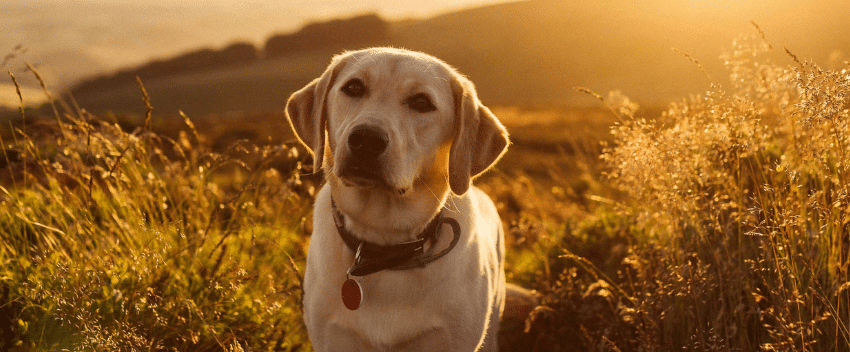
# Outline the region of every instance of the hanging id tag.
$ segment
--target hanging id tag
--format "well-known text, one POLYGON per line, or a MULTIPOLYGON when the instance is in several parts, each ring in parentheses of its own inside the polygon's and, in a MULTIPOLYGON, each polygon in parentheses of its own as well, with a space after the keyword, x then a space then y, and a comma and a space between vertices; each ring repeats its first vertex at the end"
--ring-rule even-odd
POLYGON ((347 280, 342 284, 341 294, 342 300, 346 308, 353 311, 358 309, 362 303, 363 295, 363 291, 358 281, 351 278, 351 271, 360 261, 360 256, 363 244, 361 241, 355 254, 355 265, 349 268, 346 274, 347 280))
POLYGON ((357 310, 360 306, 362 302, 363 293, 362 288, 357 281, 349 278, 343 283, 341 292, 342 300, 346 308, 350 310, 357 310))

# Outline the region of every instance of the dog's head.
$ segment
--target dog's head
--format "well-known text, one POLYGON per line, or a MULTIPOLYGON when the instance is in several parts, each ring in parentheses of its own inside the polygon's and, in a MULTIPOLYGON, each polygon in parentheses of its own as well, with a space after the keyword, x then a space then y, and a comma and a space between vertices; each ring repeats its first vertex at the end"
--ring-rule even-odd
POLYGON ((374 48, 337 55, 321 76, 291 96, 286 107, 287 116, 300 141, 314 153, 314 170, 323 167, 328 177, 338 179, 343 186, 388 191, 402 196, 418 186, 450 188, 453 193, 462 195, 469 189, 472 178, 486 170, 500 158, 508 144, 507 132, 489 109, 480 103, 472 83, 439 59, 420 53, 400 49, 374 48))

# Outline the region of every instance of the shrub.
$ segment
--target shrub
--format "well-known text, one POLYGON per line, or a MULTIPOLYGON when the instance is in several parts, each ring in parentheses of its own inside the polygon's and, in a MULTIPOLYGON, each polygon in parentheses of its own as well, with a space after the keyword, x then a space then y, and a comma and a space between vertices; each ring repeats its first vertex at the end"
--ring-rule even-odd
POLYGON ((756 36, 737 39, 733 52, 724 56, 732 82, 730 91, 715 85, 710 92, 673 104, 655 120, 628 118, 612 129, 616 141, 602 155, 609 168, 607 177, 629 195, 630 212, 638 215, 642 224, 656 238, 632 248, 619 283, 628 294, 620 303, 637 315, 637 339, 617 345, 621 348, 630 345, 645 350, 672 350, 684 347, 703 350, 740 350, 847 351, 850 344, 850 298, 848 270, 848 237, 850 233, 850 107, 847 100, 850 89, 849 70, 826 70, 811 62, 801 62, 791 55, 796 65, 787 68, 759 58, 772 47, 756 36))

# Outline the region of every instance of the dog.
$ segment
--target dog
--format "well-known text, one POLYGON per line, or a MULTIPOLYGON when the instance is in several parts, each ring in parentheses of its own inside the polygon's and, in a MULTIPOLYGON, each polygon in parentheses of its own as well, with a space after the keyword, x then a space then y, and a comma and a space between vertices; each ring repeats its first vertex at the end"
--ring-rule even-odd
POLYGON ((491 111, 479 101, 473 84, 445 62, 423 53, 393 48, 373 48, 336 55, 323 74, 288 98, 286 115, 300 142, 313 154, 314 170, 322 169, 326 179, 315 200, 312 232, 303 281, 303 314, 310 339, 316 351, 497 351, 499 324, 505 301, 504 234, 496 207, 487 195, 471 184, 471 180, 497 163, 509 145, 508 132, 491 111))

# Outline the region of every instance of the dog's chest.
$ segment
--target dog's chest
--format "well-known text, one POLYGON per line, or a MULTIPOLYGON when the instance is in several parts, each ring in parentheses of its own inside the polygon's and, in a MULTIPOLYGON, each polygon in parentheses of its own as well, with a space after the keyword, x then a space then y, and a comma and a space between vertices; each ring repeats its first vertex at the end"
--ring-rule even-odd
POLYGON ((341 296, 341 287, 346 279, 345 270, 350 263, 341 260, 334 264, 323 266, 325 270, 309 270, 305 280, 305 313, 312 321, 307 322, 312 332, 328 336, 339 334, 352 334, 363 337, 375 346, 390 346, 399 341, 409 341, 427 331, 443 331, 442 336, 448 338, 458 333, 457 329, 467 329, 466 324, 480 307, 475 307, 462 295, 453 292, 460 287, 484 287, 484 283, 466 282, 469 278, 461 280, 457 271, 450 272, 445 263, 433 263, 426 268, 400 271, 384 271, 357 279, 362 289, 362 302, 358 310, 349 310, 344 306, 341 296))
POLYGON ((390 345, 395 342, 414 339, 425 331, 443 331, 445 336, 456 336, 460 329, 468 329, 478 312, 485 310, 479 304, 486 302, 486 290, 487 284, 474 265, 458 265, 460 257, 470 257, 470 247, 461 245, 444 257, 422 268, 396 271, 386 270, 360 278, 355 278, 362 289, 362 301, 357 310, 349 310, 343 303, 341 289, 347 279, 346 271, 353 263, 354 257, 350 250, 335 237, 333 232, 320 234, 317 230, 311 243, 305 280, 304 308, 308 326, 312 334, 332 335, 346 333, 364 337, 373 343, 390 345))
MULTIPOLYGON (((476 223, 480 218, 454 215, 459 222, 461 233, 457 245, 447 254, 423 268, 415 268, 404 270, 385 270, 356 279, 362 288, 362 304, 355 310, 349 310, 343 303, 341 288, 348 278, 346 272, 354 263, 354 253, 342 241, 330 212, 330 198, 323 190, 317 199, 313 231, 307 257, 307 266, 304 279, 304 314, 309 334, 319 350, 406 350, 409 343, 427 342, 429 346, 448 346, 445 350, 474 350, 475 345, 484 334, 487 317, 493 311, 497 280, 494 270, 499 268, 497 248, 493 240, 476 230, 490 228, 476 223), (345 347, 344 343, 361 346, 357 348, 345 347)), ((476 214, 475 209, 467 199, 453 201, 454 214, 476 214)), ((449 242, 452 236, 451 226, 445 226, 436 247, 441 248, 440 242, 449 242)))

